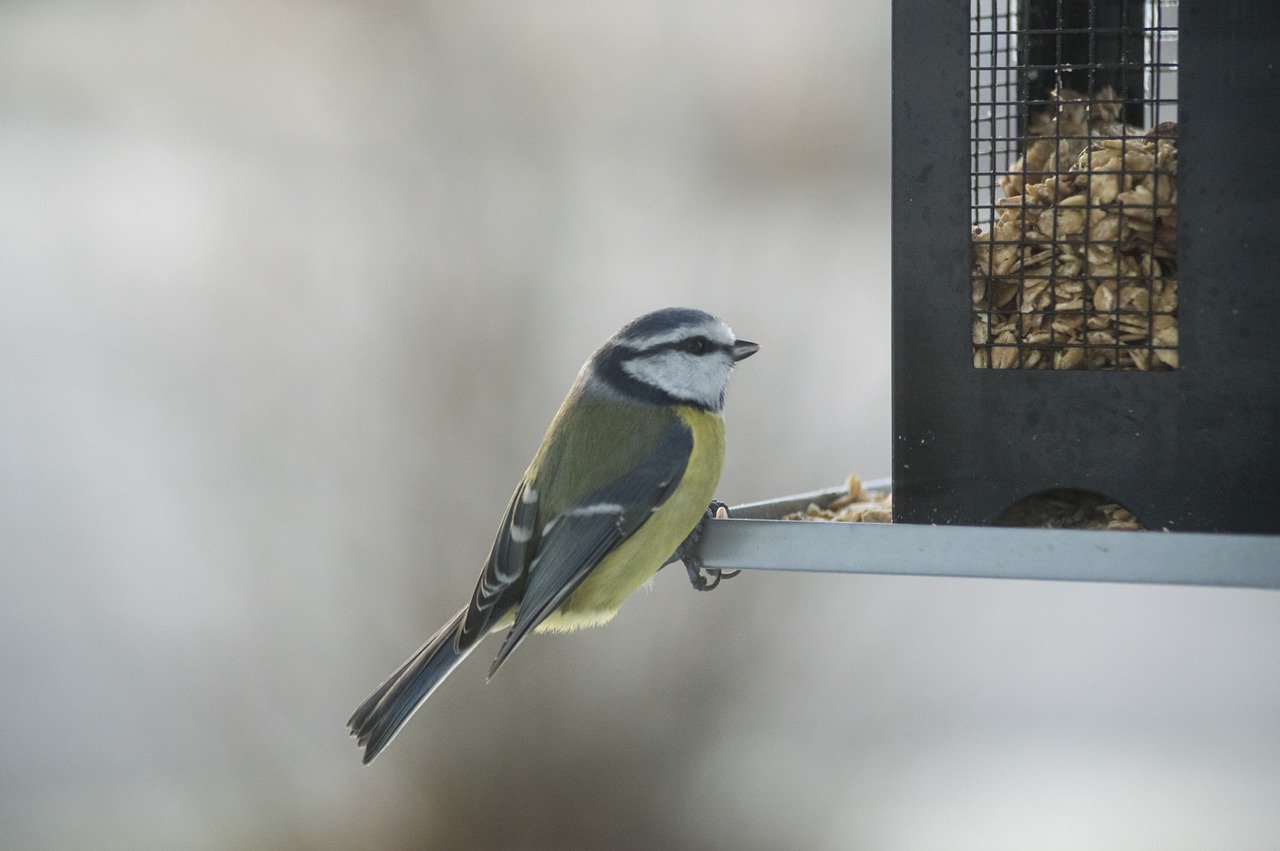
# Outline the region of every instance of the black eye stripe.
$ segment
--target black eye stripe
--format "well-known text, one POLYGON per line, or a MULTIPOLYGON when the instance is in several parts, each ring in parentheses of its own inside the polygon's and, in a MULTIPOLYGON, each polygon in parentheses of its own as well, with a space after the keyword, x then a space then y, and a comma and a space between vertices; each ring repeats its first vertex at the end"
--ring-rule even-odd
POLYGON ((666 350, 681 351, 700 356, 720 352, 729 352, 729 346, 714 342, 700 335, 663 344, 650 349, 649 351, 659 351, 666 350))
POLYGON ((625 344, 620 347, 627 359, 641 358, 667 351, 680 351, 699 356, 717 353, 730 353, 734 350, 732 345, 717 342, 701 335, 669 341, 641 348, 625 344))

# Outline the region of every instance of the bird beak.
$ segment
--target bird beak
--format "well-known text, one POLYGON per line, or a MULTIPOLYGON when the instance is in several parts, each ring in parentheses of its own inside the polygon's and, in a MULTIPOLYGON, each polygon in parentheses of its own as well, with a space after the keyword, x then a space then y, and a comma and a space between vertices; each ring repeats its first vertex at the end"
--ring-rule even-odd
POLYGON ((735 362, 745 359, 760 350, 761 346, 759 344, 745 340, 737 340, 733 348, 732 357, 735 362))

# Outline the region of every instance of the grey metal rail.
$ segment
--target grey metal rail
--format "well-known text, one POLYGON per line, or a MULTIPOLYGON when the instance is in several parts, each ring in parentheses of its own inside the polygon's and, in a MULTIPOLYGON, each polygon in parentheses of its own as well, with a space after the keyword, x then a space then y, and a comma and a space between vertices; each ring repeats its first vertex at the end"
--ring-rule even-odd
MULTIPOLYGON (((731 508, 732 518, 709 521, 697 545, 704 567, 723 570, 777 570, 962 577, 1168 584, 1280 589, 1280 535, 1134 531, 1101 531, 864 523, 783 521, 759 518, 778 517, 814 502, 822 504, 844 493, 842 487, 731 508)), ((867 490, 888 486, 886 481, 865 484, 867 490)))

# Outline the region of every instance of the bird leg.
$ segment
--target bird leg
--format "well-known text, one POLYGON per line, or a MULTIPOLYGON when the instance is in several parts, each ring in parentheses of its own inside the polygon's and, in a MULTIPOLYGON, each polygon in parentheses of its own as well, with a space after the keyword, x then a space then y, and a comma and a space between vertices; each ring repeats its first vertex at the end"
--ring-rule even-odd
POLYGON ((702 519, 681 544, 666 565, 678 560, 684 562, 691 584, 695 590, 704 591, 714 590, 722 580, 738 575, 739 570, 729 571, 704 567, 699 557, 693 553, 707 520, 714 518, 723 519, 729 517, 728 508, 723 502, 713 501, 702 519))

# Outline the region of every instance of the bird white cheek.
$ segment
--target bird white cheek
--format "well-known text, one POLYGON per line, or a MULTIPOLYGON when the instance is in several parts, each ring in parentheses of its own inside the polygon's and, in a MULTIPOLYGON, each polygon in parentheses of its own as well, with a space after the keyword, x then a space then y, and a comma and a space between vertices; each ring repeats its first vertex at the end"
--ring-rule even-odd
POLYGON ((634 378, 668 393, 677 398, 697 402, 711 408, 717 407, 732 371, 732 363, 728 359, 711 356, 696 356, 677 351, 667 351, 662 353, 628 361, 623 365, 624 370, 634 378))

